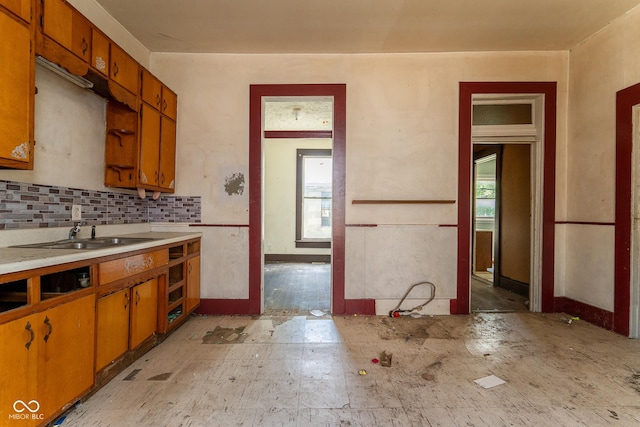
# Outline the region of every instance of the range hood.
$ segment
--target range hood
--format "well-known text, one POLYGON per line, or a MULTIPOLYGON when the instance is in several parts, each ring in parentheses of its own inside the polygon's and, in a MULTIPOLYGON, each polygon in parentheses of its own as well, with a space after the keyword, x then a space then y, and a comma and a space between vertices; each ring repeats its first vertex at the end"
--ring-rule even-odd
POLYGON ((71 73, 66 69, 50 61, 39 55, 36 55, 36 63, 62 77, 68 81, 80 87, 85 89, 89 89, 93 88, 94 84, 90 81, 82 77, 75 75, 71 73))

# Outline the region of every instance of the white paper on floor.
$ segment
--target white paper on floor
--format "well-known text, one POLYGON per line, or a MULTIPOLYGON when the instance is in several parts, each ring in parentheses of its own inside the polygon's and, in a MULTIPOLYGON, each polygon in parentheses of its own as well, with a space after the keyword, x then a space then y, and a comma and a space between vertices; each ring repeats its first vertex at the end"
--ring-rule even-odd
POLYGON ((505 384, 505 381, 498 377, 494 375, 489 375, 489 376, 475 380, 473 381, 476 383, 486 389, 494 387, 500 385, 505 384))
POLYGON ((320 310, 311 310, 310 313, 311 314, 316 317, 321 317, 325 315, 326 313, 320 310))

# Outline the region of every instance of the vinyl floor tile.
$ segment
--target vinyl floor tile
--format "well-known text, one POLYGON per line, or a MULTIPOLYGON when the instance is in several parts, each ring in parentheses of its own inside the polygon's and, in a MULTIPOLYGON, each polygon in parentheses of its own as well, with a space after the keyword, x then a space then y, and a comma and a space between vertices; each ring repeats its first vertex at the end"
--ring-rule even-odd
POLYGON ((582 321, 568 324, 564 314, 484 313, 462 316, 430 316, 414 319, 361 316, 316 317, 311 315, 271 316, 193 316, 165 340, 68 413, 62 427, 81 426, 318 426, 631 426, 640 425, 640 340, 630 340, 582 321), (238 329, 245 335, 242 341, 224 342, 205 338, 217 328, 238 329), (486 390, 473 380, 494 374, 506 383, 486 390), (390 368, 374 362, 382 351, 394 354, 390 368))

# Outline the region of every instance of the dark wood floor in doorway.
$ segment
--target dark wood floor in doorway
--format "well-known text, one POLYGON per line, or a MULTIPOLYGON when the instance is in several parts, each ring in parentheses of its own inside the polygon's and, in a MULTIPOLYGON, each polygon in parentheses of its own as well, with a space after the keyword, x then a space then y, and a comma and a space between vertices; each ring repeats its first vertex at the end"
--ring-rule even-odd
POLYGON ((331 277, 331 264, 318 263, 266 263, 264 274, 264 314, 271 315, 309 315, 314 309, 328 314, 330 313, 331 277))
POLYGON ((503 312, 528 311, 527 298, 509 291, 500 287, 496 287, 491 283, 475 276, 471 276, 471 312, 503 312))

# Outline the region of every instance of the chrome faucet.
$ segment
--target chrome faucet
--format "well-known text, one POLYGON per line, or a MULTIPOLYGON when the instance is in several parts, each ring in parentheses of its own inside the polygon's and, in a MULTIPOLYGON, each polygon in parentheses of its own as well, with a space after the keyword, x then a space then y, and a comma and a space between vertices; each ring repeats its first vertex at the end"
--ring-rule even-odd
POLYGON ((77 234, 80 230, 80 223, 78 222, 77 224, 76 222, 69 232, 69 240, 74 240, 77 234))

